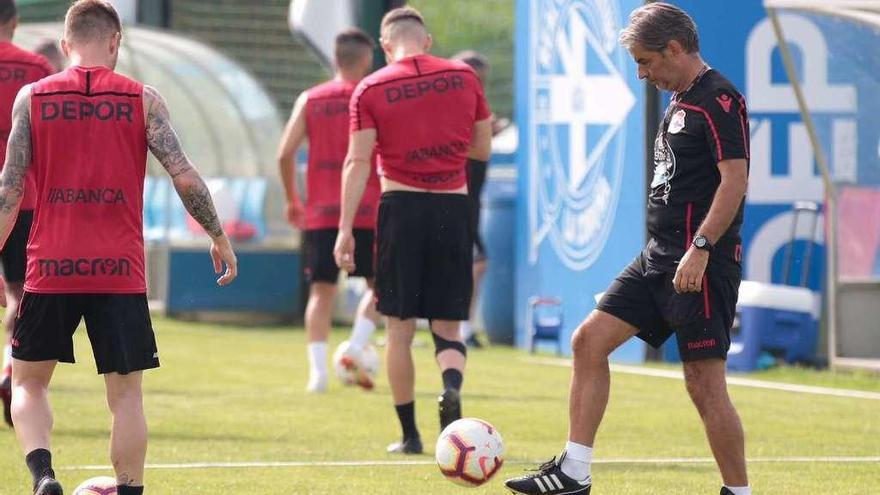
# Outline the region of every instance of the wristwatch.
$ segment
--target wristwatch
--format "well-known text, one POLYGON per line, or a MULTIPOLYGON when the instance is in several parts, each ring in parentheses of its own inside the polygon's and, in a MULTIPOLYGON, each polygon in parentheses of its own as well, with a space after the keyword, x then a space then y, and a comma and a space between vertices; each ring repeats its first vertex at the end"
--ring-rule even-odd
POLYGON ((693 238, 692 245, 698 249, 704 250, 712 254, 714 247, 704 235, 698 235, 693 238))

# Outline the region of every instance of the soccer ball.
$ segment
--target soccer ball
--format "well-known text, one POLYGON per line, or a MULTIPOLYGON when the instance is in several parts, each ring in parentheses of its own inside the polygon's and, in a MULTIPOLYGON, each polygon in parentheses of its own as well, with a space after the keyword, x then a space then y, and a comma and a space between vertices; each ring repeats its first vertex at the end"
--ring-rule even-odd
POLYGON ((501 469, 503 462, 503 442, 500 434, 490 423, 474 418, 463 418, 450 424, 440 433, 435 450, 436 460, 441 472, 448 480, 463 486, 474 487, 482 485, 490 479, 501 469))
POLYGON ((87 480, 83 482, 73 491, 73 495, 117 495, 117 483, 115 478, 106 476, 99 476, 87 480))
MULTIPOLYGON (((340 381, 346 385, 353 385, 357 384, 357 373, 346 366, 345 360, 355 357, 347 354, 350 344, 347 340, 339 344, 333 356, 333 363, 336 374, 340 381)), ((380 357, 375 347, 371 344, 367 344, 358 358, 357 356, 359 369, 368 375, 371 381, 374 381, 378 373, 380 364, 380 357)))

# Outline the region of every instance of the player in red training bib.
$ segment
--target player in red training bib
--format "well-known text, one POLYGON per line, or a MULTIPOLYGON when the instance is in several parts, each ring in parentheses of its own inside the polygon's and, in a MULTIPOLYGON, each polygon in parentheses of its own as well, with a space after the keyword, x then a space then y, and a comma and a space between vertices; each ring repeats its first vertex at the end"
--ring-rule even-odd
MULTIPOLYGON (((12 427, 11 408, 11 373, 12 349, 10 344, 15 317, 22 296, 26 264, 26 245, 33 217, 33 210, 35 202, 33 176, 28 174, 25 180, 25 190, 18 216, 9 238, 0 254, 3 270, 4 294, 6 301, 6 311, 3 318, 4 344, 2 367, 0 374, 0 399, 3 403, 5 421, 12 427)), ((18 23, 17 8, 12 0, 0 0, 0 163, 5 159, 6 146, 11 126, 11 110, 18 91, 26 84, 34 82, 55 72, 49 63, 44 57, 22 49, 11 42, 18 23)))
POLYGON ((107 401, 113 418, 109 453, 116 473, 118 495, 142 494, 147 432, 142 403, 142 370, 159 367, 158 352, 147 306, 142 217, 147 148, 167 170, 186 208, 213 238, 210 251, 217 274, 227 267, 217 283, 224 286, 236 277, 236 258, 218 220, 208 189, 182 150, 170 120, 165 102, 156 90, 114 72, 122 38, 122 27, 115 9, 106 0, 79 0, 70 7, 65 18, 63 49, 72 64, 69 69, 21 89, 12 110, 12 128, 0 184, 0 240, 8 239, 25 190, 25 176, 31 171, 35 176, 37 199, 29 242, 25 289, 13 335, 12 414, 37 495, 60 495, 63 491, 53 472, 49 447, 52 419, 47 390, 57 362, 74 362, 73 332, 84 317, 99 374, 104 375, 107 401))
MULTIPOLYGON (((374 43, 368 34, 359 29, 353 28, 340 33, 335 40, 336 77, 332 80, 308 89, 298 97, 279 146, 278 159, 287 201, 288 221, 303 232, 302 245, 305 273, 310 289, 305 316, 310 374, 306 389, 311 392, 324 392, 327 387, 327 341, 331 326, 331 319, 339 272, 333 257, 333 246, 338 232, 342 167, 349 144, 349 102, 356 85, 372 68, 374 43), (306 138, 309 146, 305 206, 300 200, 295 181, 295 154, 306 138)), ((354 232, 358 245, 356 253, 357 269, 349 275, 366 278, 368 287, 359 304, 347 352, 342 359, 343 364, 355 371, 360 364, 359 357, 379 322, 373 296, 374 236, 378 203, 380 191, 378 177, 372 172, 355 217, 354 232)), ((373 379, 366 373, 357 372, 357 384, 366 389, 373 389, 373 379)))
POLYGON ((410 346, 414 337, 416 318, 429 319, 444 386, 439 402, 441 428, 461 417, 460 393, 467 353, 459 332, 460 321, 467 320, 472 288, 472 247, 471 210, 467 192, 467 163, 488 161, 491 144, 491 115, 478 77, 468 65, 428 55, 432 41, 420 12, 410 8, 390 10, 381 23, 382 47, 390 64, 359 82, 351 101, 351 140, 343 174, 342 213, 335 250, 337 264, 350 272, 357 269, 353 228, 358 206, 370 173, 370 160, 374 147, 378 152, 382 190, 377 229, 377 260, 376 279, 377 309, 387 317, 387 365, 392 394, 402 430, 402 440, 389 446, 389 452, 422 453, 423 447, 414 417, 414 373, 410 346))

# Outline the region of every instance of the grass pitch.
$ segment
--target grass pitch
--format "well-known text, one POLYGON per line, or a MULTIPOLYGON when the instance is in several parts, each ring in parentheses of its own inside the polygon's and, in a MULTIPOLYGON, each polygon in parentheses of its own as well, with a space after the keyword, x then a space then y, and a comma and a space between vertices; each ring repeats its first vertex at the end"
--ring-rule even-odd
MULTIPOLYGON (((432 462, 433 441, 439 430, 435 400, 441 386, 426 332, 416 336, 424 345, 416 348, 418 421, 428 454, 414 457, 388 456, 383 449, 400 434, 384 374, 371 394, 333 382, 327 395, 304 394, 307 369, 304 332, 265 327, 249 328, 179 322, 155 318, 163 368, 145 374, 145 392, 150 434, 146 483, 149 494, 404 494, 507 493, 500 481, 558 453, 566 440, 568 368, 538 363, 521 351, 499 347, 471 352, 464 390, 464 414, 490 420, 505 438, 506 464, 495 480, 478 489, 460 488, 443 479, 432 462)), ((874 492, 880 477, 880 400, 844 398, 733 386, 730 390, 745 424, 751 481, 757 495, 792 495, 796 493, 855 494, 874 492)), ((717 494, 721 484, 699 421, 680 380, 613 373, 611 401, 595 447, 595 494, 717 494)), ((103 396, 103 381, 96 375, 84 331, 76 335, 78 365, 59 365, 50 394, 56 417, 52 451, 59 477, 68 492, 85 478, 111 473, 107 453, 109 417, 103 396)), ((748 377, 880 392, 880 376, 841 374, 784 368, 748 377)), ((0 494, 29 494, 30 479, 12 431, 0 429, 0 494)), ((331 337, 333 346, 348 335, 340 329, 331 337)))

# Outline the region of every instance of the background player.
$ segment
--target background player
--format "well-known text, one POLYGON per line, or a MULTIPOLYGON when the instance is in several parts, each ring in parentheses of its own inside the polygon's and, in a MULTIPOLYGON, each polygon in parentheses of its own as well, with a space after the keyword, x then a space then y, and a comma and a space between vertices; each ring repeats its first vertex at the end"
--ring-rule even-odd
POLYGON ((749 495, 742 425, 726 389, 726 361, 741 275, 740 230, 748 178, 749 128, 745 101, 733 85, 701 59, 696 26, 690 16, 674 5, 658 2, 634 10, 619 39, 638 65, 638 76, 662 90, 674 92, 654 144, 654 177, 650 187, 647 211, 648 245, 611 285, 596 308, 571 338, 574 356, 569 405, 570 417, 569 440, 560 458, 544 464, 537 473, 507 481, 507 487, 524 494, 586 494, 590 493, 592 446, 608 400, 610 385, 608 354, 634 335, 658 348, 674 331, 682 360, 687 390, 699 413, 724 483, 721 495, 749 495))
POLYGON ((210 251, 217 274, 225 263, 226 271, 217 281, 224 286, 236 277, 236 258, 218 220, 207 187, 180 147, 164 101, 156 90, 114 73, 122 36, 122 25, 112 5, 102 0, 79 0, 70 7, 65 18, 63 50, 72 63, 70 69, 23 88, 16 99, 5 165, 0 176, 0 239, 7 239, 22 199, 28 169, 34 172, 39 199, 28 246, 29 256, 24 296, 13 336, 13 384, 12 413, 37 495, 59 495, 63 492, 52 469, 50 445, 52 418, 47 389, 57 362, 74 362, 72 335, 84 317, 98 370, 105 380, 107 401, 112 415, 110 457, 116 473, 118 495, 142 494, 147 435, 141 390, 142 370, 160 366, 147 303, 143 235, 143 187, 148 147, 164 166, 189 213, 205 228, 212 240, 210 251))
POLYGON ((356 269, 355 242, 352 232, 356 211, 370 174, 370 158, 376 145, 383 192, 379 207, 376 291, 378 310, 388 318, 386 359, 393 398, 403 433, 402 441, 389 446, 389 452, 421 453, 422 446, 414 415, 414 367, 411 351, 417 317, 429 320, 445 388, 439 400, 441 429, 461 416, 460 392, 467 353, 460 336, 460 322, 468 318, 472 287, 472 244, 466 168, 469 159, 485 163, 491 152, 491 127, 490 112, 479 79, 468 65, 428 55, 432 41, 420 12, 410 8, 390 10, 381 23, 381 45, 390 64, 362 80, 351 99, 351 137, 343 178, 342 216, 335 251, 337 264, 350 272, 356 269))
MULTIPOLYGON (((26 263, 26 246, 33 218, 33 212, 36 201, 33 174, 28 174, 25 179, 25 189, 17 219, 10 235, 0 255, 2 261, 5 286, 6 311, 3 317, 4 343, 2 370, 0 374, 0 399, 3 403, 5 421, 12 427, 12 420, 10 407, 11 397, 11 365, 12 349, 10 343, 15 317, 23 292, 26 263)), ((12 123, 11 118, 13 103, 17 94, 23 86, 56 72, 46 58, 19 48, 11 42, 18 23, 17 9, 13 0, 0 0, 0 71, 10 76, 0 78, 0 160, 5 160, 6 146, 12 123)))
MULTIPOLYGON (((291 224, 303 231, 303 252, 305 256, 305 270, 310 289, 305 315, 310 373, 307 390, 311 392, 324 392, 327 386, 327 344, 339 271, 333 257, 333 246, 338 232, 343 161, 348 147, 348 104, 356 85, 372 69, 374 44, 369 35, 354 27, 339 34, 335 42, 336 77, 332 80, 306 90, 298 97, 280 143, 277 156, 287 201, 287 216, 291 224), (301 144, 307 137, 309 146, 306 193, 306 205, 302 204, 296 186, 295 156, 301 144)), ((350 275, 366 277, 369 288, 362 297, 357 309, 346 364, 356 367, 361 350, 368 342, 379 321, 372 292, 374 239, 379 191, 379 179, 373 170, 354 222, 354 234, 358 241, 357 270, 350 275)), ((357 373, 357 383, 368 390, 374 386, 372 380, 366 373, 357 373)))
POLYGON ((45 39, 34 47, 33 52, 45 57, 53 69, 53 73, 61 70, 65 68, 65 61, 64 56, 60 49, 58 41, 54 39, 45 39))
MULTIPOLYGON (((482 347, 474 326, 478 299, 482 280, 488 267, 488 255, 480 233, 481 200, 483 187, 487 176, 487 165, 478 161, 470 161, 468 165, 468 195, 471 201, 471 208, 474 245, 473 284, 473 291, 469 311, 469 319, 461 322, 461 329, 462 337, 467 346, 478 348, 482 347)), ((488 79, 490 66, 487 58, 480 53, 472 50, 465 50, 454 55, 451 59, 466 63, 472 68, 479 78, 485 89, 488 79)), ((505 119, 498 119, 493 113, 492 117, 492 135, 494 136, 501 132, 510 123, 505 119)))

